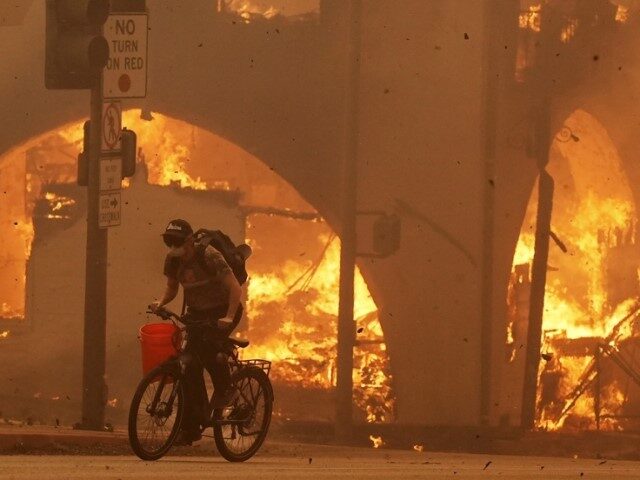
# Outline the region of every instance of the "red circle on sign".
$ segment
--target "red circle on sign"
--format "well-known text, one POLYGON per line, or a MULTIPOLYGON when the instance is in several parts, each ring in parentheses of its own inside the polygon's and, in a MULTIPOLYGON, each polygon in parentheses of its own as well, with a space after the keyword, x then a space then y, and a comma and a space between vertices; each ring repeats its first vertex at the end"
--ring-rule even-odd
POLYGON ((123 74, 119 77, 118 84, 119 88, 121 92, 128 92, 131 86, 131 80, 128 74, 123 74))

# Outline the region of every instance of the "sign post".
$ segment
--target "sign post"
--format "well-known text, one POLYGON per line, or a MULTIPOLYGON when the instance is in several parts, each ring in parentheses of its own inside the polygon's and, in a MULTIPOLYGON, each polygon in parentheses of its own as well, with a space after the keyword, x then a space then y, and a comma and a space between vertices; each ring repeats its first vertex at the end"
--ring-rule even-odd
POLYGON ((101 146, 100 171, 99 184, 100 192, 98 216, 99 227, 104 228, 121 225, 121 196, 122 166, 121 147, 122 111, 120 102, 108 99, 103 102, 102 111, 101 146))
POLYGON ((96 127, 90 129, 88 160, 88 184, 87 233, 84 316, 82 417, 79 428, 93 430, 103 430, 106 392, 106 384, 104 378, 106 363, 106 296, 107 274, 107 253, 108 241, 107 230, 103 229, 99 223, 101 196, 101 171, 100 164, 101 150, 103 101, 101 83, 102 75, 98 73, 94 87, 91 91, 91 124, 96 127))
POLYGON ((104 71, 103 94, 104 98, 141 98, 146 96, 147 72, 148 17, 146 13, 129 13, 125 14, 113 14, 108 17, 104 27, 104 35, 108 42, 110 52, 108 61, 104 71))
MULTIPOLYGON (((91 76, 86 83, 91 86, 90 128, 85 128, 85 151, 83 155, 87 170, 86 178, 87 194, 87 229, 83 348, 82 398, 82 419, 77 428, 103 431, 107 391, 105 379, 106 359, 106 320, 108 227, 120 224, 120 190, 123 171, 122 110, 117 98, 140 98, 146 96, 147 52, 147 19, 145 1, 139 0, 141 13, 116 14, 108 16, 108 24, 98 26, 103 37, 104 55, 108 42, 109 56, 107 63, 102 62, 87 74, 91 76)), ((47 15, 54 11, 53 7, 67 6, 76 10, 80 2, 57 2, 47 0, 47 15)), ((127 153, 132 145, 135 152, 135 135, 126 135, 124 149, 127 153)), ((70 85, 68 81, 63 88, 87 88, 87 86, 70 85)), ((101 4, 109 11, 109 1, 92 3, 101 4)), ((112 0, 111 8, 121 4, 118 0, 112 0)), ((82 24, 81 33, 86 37, 86 26, 82 24)), ((135 167, 125 169, 125 173, 135 171, 135 167)), ((79 49, 73 54, 78 57, 82 54, 79 49)), ((75 42, 84 48, 85 42, 75 42)), ((47 17, 47 29, 50 22, 47 17)), ((50 42, 47 38, 47 50, 50 42)))

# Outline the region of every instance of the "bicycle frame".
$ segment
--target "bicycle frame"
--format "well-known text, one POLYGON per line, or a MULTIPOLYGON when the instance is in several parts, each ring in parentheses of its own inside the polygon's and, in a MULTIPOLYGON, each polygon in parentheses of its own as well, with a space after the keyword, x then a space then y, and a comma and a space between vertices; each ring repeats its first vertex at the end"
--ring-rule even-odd
MULTIPOLYGON (((180 374, 174 381, 171 393, 166 403, 168 410, 171 411, 177 394, 180 383, 187 367, 191 362, 196 361, 202 363, 200 359, 195 360, 190 353, 186 353, 185 349, 188 342, 187 326, 183 323, 182 318, 170 311, 166 310, 160 312, 147 312, 154 313, 165 320, 170 319, 182 334, 181 342, 178 355, 168 360, 162 364, 164 366, 173 364, 177 366, 180 374)), ((268 375, 270 367, 270 362, 250 360, 244 362, 239 359, 238 348, 234 347, 229 354, 229 366, 234 373, 243 368, 247 368, 251 367, 263 369, 268 375), (263 362, 260 364, 255 362, 263 362)), ((163 375, 151 403, 146 409, 148 414, 155 415, 157 411, 157 407, 160 400, 160 396, 166 384, 166 375, 163 375)), ((227 419, 223 420, 217 420, 208 422, 205 427, 211 427, 215 425, 225 425, 242 424, 247 421, 243 419, 227 419)), ((206 416, 212 420, 214 409, 214 395, 206 399, 208 405, 206 416)), ((249 399, 240 390, 239 393, 245 402, 249 403, 249 399)), ((266 394, 271 395, 271 392, 265 392, 266 394)))

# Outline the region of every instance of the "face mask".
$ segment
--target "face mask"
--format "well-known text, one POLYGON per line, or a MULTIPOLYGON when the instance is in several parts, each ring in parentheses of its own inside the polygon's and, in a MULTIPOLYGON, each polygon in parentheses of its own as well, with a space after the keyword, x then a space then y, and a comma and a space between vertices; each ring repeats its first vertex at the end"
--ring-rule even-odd
POLYGON ((183 246, 179 247, 174 247, 169 251, 168 255, 172 257, 183 257, 186 252, 185 248, 186 247, 183 246))

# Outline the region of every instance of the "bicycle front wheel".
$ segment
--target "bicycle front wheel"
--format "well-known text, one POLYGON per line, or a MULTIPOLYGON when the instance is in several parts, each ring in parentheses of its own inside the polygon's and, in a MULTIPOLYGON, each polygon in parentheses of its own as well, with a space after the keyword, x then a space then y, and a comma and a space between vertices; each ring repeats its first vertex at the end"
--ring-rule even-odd
POLYGON ((166 366, 160 366, 148 373, 141 381, 132 399, 129 413, 128 430, 130 445, 137 456, 144 460, 156 460, 164 456, 171 447, 179 431, 184 411, 184 389, 181 378, 170 368, 166 366))
POLYGON ((219 452, 227 460, 233 462, 240 462, 248 460, 256 453, 266 438, 271 419, 273 404, 273 391, 267 375, 261 369, 249 367, 240 370, 232 376, 233 401, 229 407, 214 410, 214 439, 219 452))

